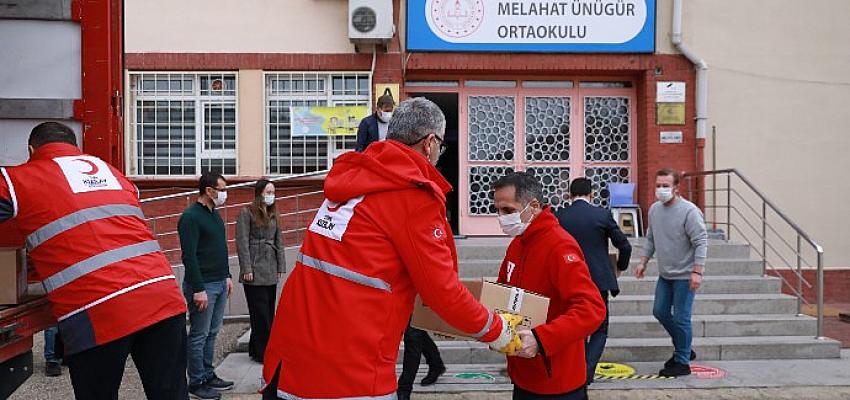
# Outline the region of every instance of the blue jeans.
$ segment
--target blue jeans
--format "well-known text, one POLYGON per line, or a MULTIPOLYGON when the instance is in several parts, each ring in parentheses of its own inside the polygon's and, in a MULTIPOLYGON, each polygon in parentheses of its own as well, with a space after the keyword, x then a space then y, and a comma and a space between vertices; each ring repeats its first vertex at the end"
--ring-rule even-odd
POLYGON ((186 281, 183 285, 183 292, 188 305, 190 326, 187 341, 187 369, 190 388, 198 387, 213 377, 214 371, 213 363, 216 337, 222 324, 227 300, 227 293, 226 280, 204 283, 208 301, 208 307, 204 312, 199 311, 193 300, 193 291, 186 281))
POLYGON ((680 364, 689 365, 692 340, 692 326, 691 321, 692 309, 695 293, 690 290, 690 281, 686 279, 682 280, 670 280, 659 277, 656 289, 653 313, 655 318, 659 321, 671 337, 675 349, 674 360, 680 364))
POLYGON ((62 359, 61 355, 57 357, 55 350, 56 338, 57 333, 58 335, 58 326, 54 325, 44 330, 44 356, 46 362, 55 362, 60 363, 62 359))

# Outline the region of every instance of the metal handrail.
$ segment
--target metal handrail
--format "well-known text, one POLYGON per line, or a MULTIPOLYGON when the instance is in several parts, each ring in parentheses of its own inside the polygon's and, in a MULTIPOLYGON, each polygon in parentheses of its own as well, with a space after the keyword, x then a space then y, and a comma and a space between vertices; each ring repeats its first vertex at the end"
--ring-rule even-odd
POLYGON ((823 253, 823 248, 816 242, 795 222, 783 212, 747 179, 736 168, 711 171, 688 172, 683 175, 685 178, 699 176, 704 176, 726 174, 733 174, 743 182, 768 206, 804 239, 816 249, 818 253, 823 253))
MULTIPOLYGON (((308 173, 275 177, 266 178, 271 182, 275 183, 277 182, 314 177, 323 177, 328 173, 327 169, 322 171, 312 172, 308 173)), ((182 192, 160 196, 148 198, 140 200, 141 203, 145 203, 182 197, 195 195, 199 192, 196 190, 182 192)), ((248 187, 255 185, 259 180, 255 180, 253 181, 246 182, 230 185, 226 185, 228 189, 248 187)))
MULTIPOLYGON (((708 171, 699 171, 684 173, 683 177, 688 180, 688 188, 692 193, 691 178, 696 178, 712 176, 715 187, 717 182, 716 176, 726 175, 726 206, 718 206, 716 198, 712 207, 716 218, 716 211, 720 208, 726 208, 726 225, 730 228, 729 235, 733 226, 745 239, 750 247, 756 250, 762 257, 764 272, 769 268, 776 270, 774 266, 768 266, 767 253, 768 248, 774 252, 797 276, 797 288, 793 291, 797 294, 798 310, 800 313, 804 299, 802 293, 802 285, 805 280, 802 276, 802 256, 801 239, 806 241, 817 254, 817 338, 823 338, 824 312, 824 248, 785 213, 781 210, 747 178, 735 168, 708 171), (732 189, 732 176, 737 177, 762 203, 760 221, 762 225, 761 234, 736 207, 732 206, 732 191, 758 216, 759 212, 748 203, 738 191, 732 189), (768 209, 781 219, 796 235, 797 246, 796 251, 775 228, 767 223, 768 209), (737 226, 731 223, 733 209, 756 233, 761 238, 762 252, 758 251, 737 226), (768 227, 796 255, 797 263, 795 272, 791 265, 767 239, 768 227)), ((718 189, 714 187, 710 189, 697 187, 697 191, 717 193, 718 189)), ((779 275, 787 285, 792 285, 779 275)), ((807 280, 806 285, 811 286, 807 280)))
MULTIPOLYGON (((288 200, 295 202, 295 209, 284 210, 278 211, 278 216, 282 218, 304 214, 313 213, 320 209, 312 207, 302 209, 298 199, 324 194, 324 190, 311 190, 306 192, 290 194, 275 197, 275 201, 288 200)), ((154 236, 158 240, 177 235, 178 231, 170 227, 161 232, 156 228, 165 221, 182 216, 182 210, 178 212, 170 212, 165 214, 144 218, 151 226, 154 236)), ((149 205, 157 202, 184 198, 193 200, 198 194, 197 190, 192 190, 139 200, 142 205, 149 205)), ((302 174, 266 178, 271 182, 275 183, 313 177, 324 177, 329 171, 321 171, 302 174)), ((217 208, 222 212, 226 227, 234 225, 236 221, 230 221, 228 217, 228 211, 235 208, 240 208, 252 204, 250 202, 230 203, 217 208)), ((258 180, 227 185, 227 189, 245 188, 255 186, 258 180)), ((296 234, 307 230, 306 226, 289 229, 282 229, 281 234, 296 234)), ((163 248, 162 252, 166 254, 172 254, 180 251, 179 246, 175 248, 163 248)), ((295 190, 309 188, 310 185, 285 187, 286 189, 295 190)), ((235 239, 231 238, 226 240, 228 244, 233 243, 235 239)), ((178 263, 174 266, 183 265, 178 263)))

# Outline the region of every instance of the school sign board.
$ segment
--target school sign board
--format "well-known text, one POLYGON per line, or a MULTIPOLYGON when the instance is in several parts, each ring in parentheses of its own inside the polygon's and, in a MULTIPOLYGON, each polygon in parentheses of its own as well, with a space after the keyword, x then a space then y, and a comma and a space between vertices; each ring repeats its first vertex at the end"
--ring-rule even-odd
POLYGON ((407 47, 408 51, 489 52, 549 52, 572 53, 653 53, 655 49, 655 26, 656 0, 563 0, 559 1, 521 0, 409 0, 407 11, 407 47))

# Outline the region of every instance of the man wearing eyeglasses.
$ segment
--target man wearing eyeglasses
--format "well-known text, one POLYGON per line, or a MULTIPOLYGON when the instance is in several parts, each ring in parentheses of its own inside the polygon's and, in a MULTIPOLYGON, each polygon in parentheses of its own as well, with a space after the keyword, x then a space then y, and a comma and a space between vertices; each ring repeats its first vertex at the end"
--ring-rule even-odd
POLYGON ((391 399, 407 397, 408 393, 401 388, 397 395, 396 362, 400 341, 411 316, 416 294, 448 323, 500 352, 511 353, 521 344, 515 328, 520 319, 487 311, 458 280, 457 253, 446 215, 445 194, 452 188, 435 167, 444 146, 445 118, 438 106, 422 97, 403 101, 396 110, 388 128, 387 140, 371 144, 363 153, 348 152, 337 159, 324 184, 325 200, 308 228, 295 266, 284 286, 264 359, 264 399, 391 399))
POLYGON ((199 196, 197 202, 187 208, 181 216, 178 225, 178 230, 185 273, 183 284, 183 292, 188 305, 190 326, 187 347, 187 364, 190 397, 198 399, 220 399, 219 391, 230 390, 234 383, 220 378, 214 373, 213 360, 216 336, 222 324, 226 303, 232 292, 233 286, 229 269, 227 243, 225 225, 216 208, 223 206, 227 198, 226 180, 220 175, 208 172, 202 175, 199 180, 199 196))

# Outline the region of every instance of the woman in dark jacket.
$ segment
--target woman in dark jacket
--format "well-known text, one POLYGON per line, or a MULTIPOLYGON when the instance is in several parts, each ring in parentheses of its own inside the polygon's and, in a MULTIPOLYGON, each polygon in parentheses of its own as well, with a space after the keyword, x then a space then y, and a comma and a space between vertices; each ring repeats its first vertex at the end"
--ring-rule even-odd
POLYGON ((250 318, 251 333, 249 347, 249 355, 253 361, 262 362, 275 311, 277 284, 285 270, 285 258, 275 204, 275 187, 269 180, 259 180, 254 189, 254 201, 240 211, 236 228, 236 240, 240 269, 240 281, 244 286, 250 318))

